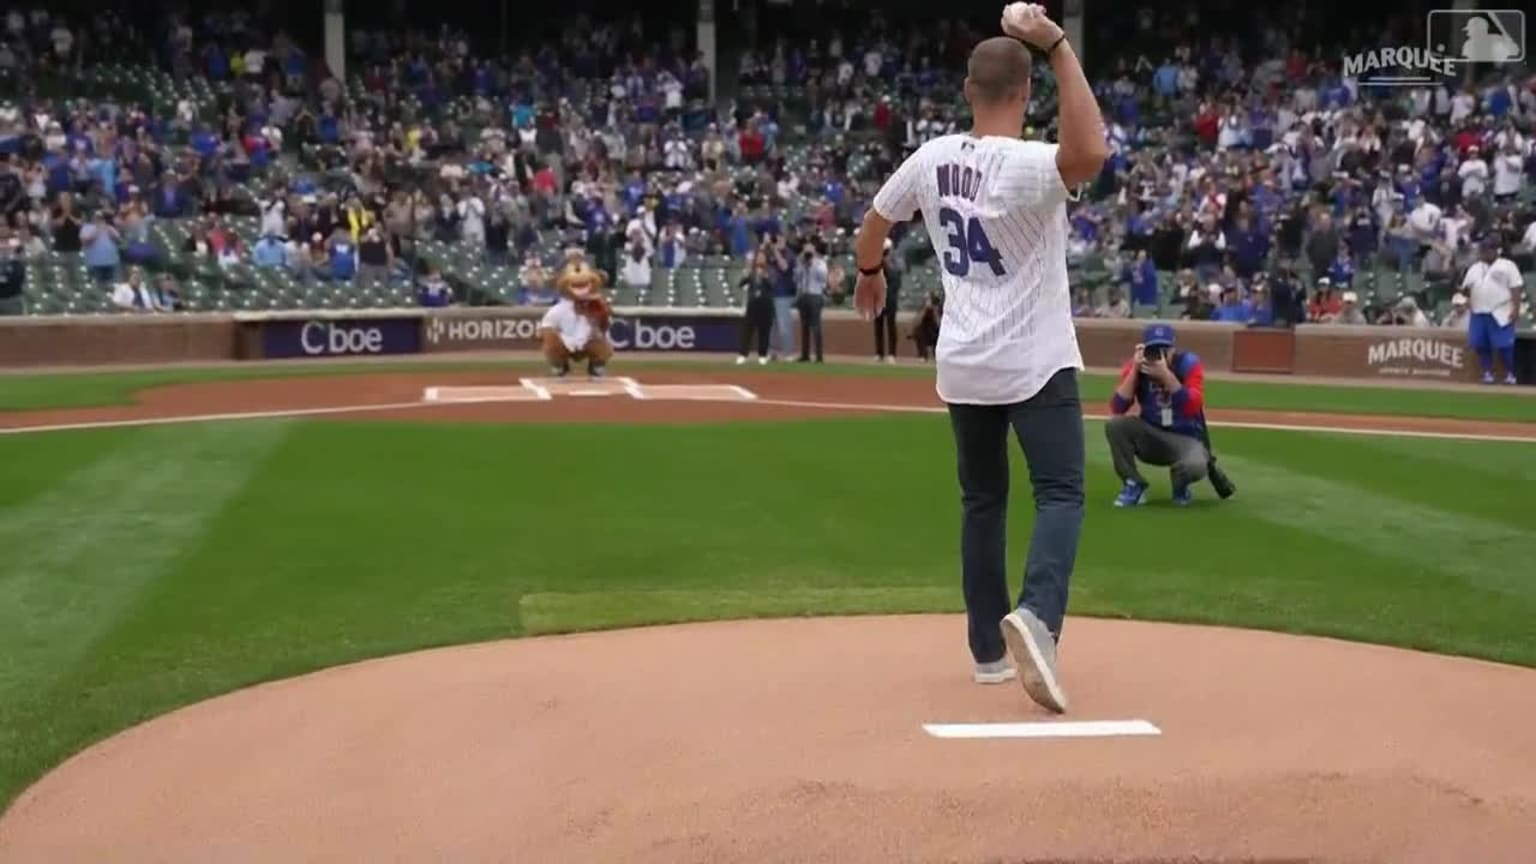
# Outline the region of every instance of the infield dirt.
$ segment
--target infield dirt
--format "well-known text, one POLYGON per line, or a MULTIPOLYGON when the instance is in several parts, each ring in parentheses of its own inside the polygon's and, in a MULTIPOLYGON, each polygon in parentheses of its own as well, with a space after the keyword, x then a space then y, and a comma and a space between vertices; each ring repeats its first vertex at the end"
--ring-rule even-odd
POLYGON ((1156 737, 1037 740, 943 740, 925 734, 923 723, 1046 720, 1015 684, 984 687, 971 683, 961 616, 917 616, 712 623, 488 643, 367 662, 244 690, 167 715, 84 751, 24 794, 0 824, 0 860, 35 862, 505 861, 744 862, 778 861, 1237 860, 1526 863, 1536 843, 1536 671, 1391 649, 1258 632, 1077 619, 1065 628, 1062 661, 1076 719, 1147 719, 1163 731, 1156 737))
MULTIPOLYGON (((453 422, 546 422, 683 423, 785 419, 942 408, 930 380, 917 378, 830 376, 724 370, 647 370, 635 375, 643 384, 735 384, 762 397, 756 402, 644 401, 625 397, 559 398, 545 402, 457 404, 420 402, 426 387, 518 384, 520 373, 489 371, 425 371, 200 382, 157 387, 140 392, 137 405, 0 413, 0 429, 77 424, 108 423, 225 414, 325 410, 332 416, 349 417, 347 409, 356 408, 358 417, 453 422)), ((1208 413, 1213 423, 1256 423, 1324 429, 1363 429, 1459 435, 1495 435, 1536 440, 1536 423, 1215 409, 1208 413)), ((1084 410, 1091 416, 1102 416, 1109 406, 1089 403, 1084 410)))

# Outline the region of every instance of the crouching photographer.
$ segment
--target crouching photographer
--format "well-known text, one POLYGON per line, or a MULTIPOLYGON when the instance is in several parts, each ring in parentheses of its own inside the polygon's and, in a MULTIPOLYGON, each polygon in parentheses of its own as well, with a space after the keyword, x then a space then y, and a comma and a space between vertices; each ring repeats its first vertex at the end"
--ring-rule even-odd
POLYGON ((1192 501, 1192 484, 1209 476, 1218 495, 1225 500, 1235 493, 1235 487, 1215 463, 1204 414, 1204 368, 1197 354, 1174 349, 1174 329, 1166 324, 1148 325, 1132 359, 1125 365, 1111 402, 1111 417, 1105 427, 1114 467, 1124 485, 1114 503, 1118 507, 1133 507, 1145 503, 1150 485, 1138 469, 1137 462, 1171 469, 1173 502, 1183 507, 1192 501))

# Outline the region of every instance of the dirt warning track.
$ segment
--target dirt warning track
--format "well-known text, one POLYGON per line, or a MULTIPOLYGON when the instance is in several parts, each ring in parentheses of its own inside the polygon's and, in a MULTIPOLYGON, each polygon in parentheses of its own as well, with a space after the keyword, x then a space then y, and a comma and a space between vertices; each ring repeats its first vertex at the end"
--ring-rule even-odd
MULTIPOLYGON (((629 379, 654 394, 648 399, 616 392, 605 398, 583 398, 570 393, 595 386, 576 375, 553 398, 488 398, 476 401, 429 399, 429 392, 474 387, 503 392, 520 388, 523 377, 515 372, 417 372, 281 378, 181 384, 143 390, 136 405, 0 414, 0 433, 42 429, 291 416, 320 416, 452 422, 535 423, 552 422, 681 423, 764 420, 943 411, 930 379, 922 378, 839 376, 727 370, 643 370, 629 379)), ((1536 424, 1429 418, 1214 409, 1209 416, 1216 425, 1518 441, 1536 440, 1536 424)), ((1103 416, 1107 406, 1085 403, 1088 416, 1103 416)))

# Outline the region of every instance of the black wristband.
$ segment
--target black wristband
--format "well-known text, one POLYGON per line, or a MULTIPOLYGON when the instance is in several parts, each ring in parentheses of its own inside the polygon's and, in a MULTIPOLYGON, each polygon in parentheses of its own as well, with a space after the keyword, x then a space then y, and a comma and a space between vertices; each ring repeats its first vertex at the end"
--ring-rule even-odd
POLYGON ((1063 34, 1045 50, 1044 55, 1048 60, 1062 42, 1066 41, 1066 35, 1063 31, 1063 34))
POLYGON ((867 276, 871 276, 883 272, 883 263, 867 269, 862 267, 857 268, 860 275, 867 276))

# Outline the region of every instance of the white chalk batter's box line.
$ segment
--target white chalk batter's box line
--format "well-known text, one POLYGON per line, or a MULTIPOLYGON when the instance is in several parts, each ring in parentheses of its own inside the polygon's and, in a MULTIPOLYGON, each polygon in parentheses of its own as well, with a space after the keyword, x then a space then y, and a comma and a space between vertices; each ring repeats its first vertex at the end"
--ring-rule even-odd
POLYGON ((458 404, 551 401, 555 396, 584 397, 626 396, 636 400, 678 400, 724 402, 756 401, 758 397, 751 391, 736 385, 645 385, 625 376, 608 379, 522 378, 517 386, 436 386, 425 388, 422 398, 423 403, 453 403, 458 404))

